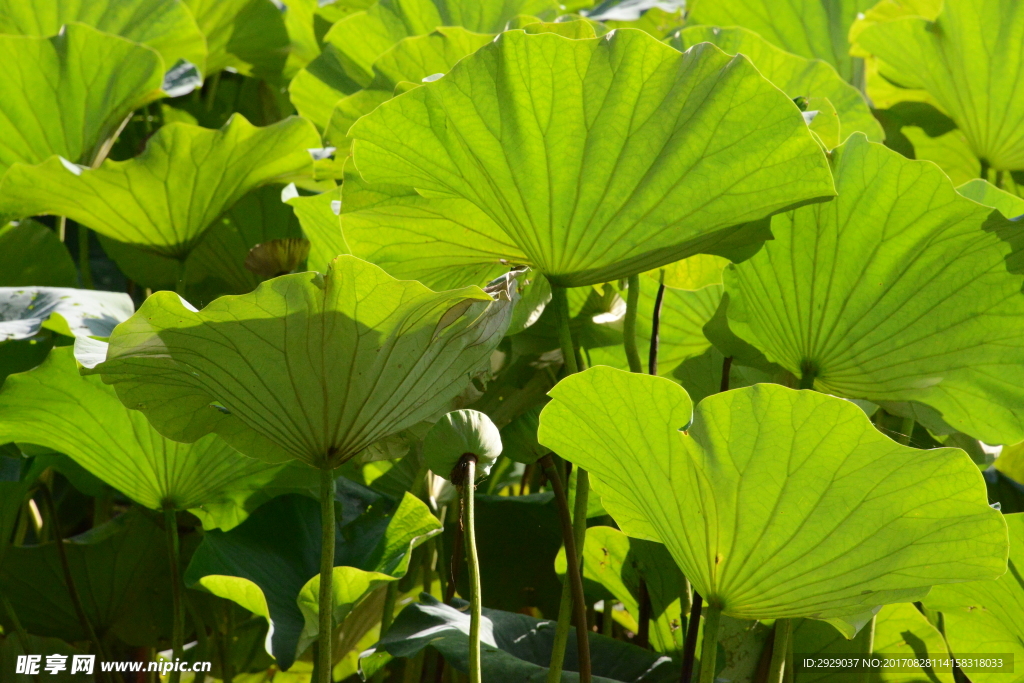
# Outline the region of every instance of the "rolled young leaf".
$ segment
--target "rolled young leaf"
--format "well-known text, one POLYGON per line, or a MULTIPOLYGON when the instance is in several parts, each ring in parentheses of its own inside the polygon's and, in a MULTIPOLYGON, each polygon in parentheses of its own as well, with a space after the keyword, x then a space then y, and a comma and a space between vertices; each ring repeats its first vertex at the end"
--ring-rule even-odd
POLYGON ((541 416, 540 441, 577 465, 589 470, 605 507, 628 536, 662 542, 704 600, 727 615, 745 619, 805 617, 831 620, 850 636, 878 605, 920 599, 935 584, 998 578, 1006 569, 1007 527, 999 512, 989 507, 982 475, 964 452, 949 448, 918 450, 899 444, 877 431, 860 408, 847 400, 766 383, 710 396, 693 409, 685 390, 667 379, 596 366, 559 382, 541 416))
POLYGON ((223 297, 197 312, 170 291, 155 294, 111 336, 108 358, 89 372, 100 373, 128 407, 143 411, 159 432, 176 440, 192 442, 213 431, 242 453, 274 463, 294 458, 317 467, 336 467, 375 442, 441 412, 466 386, 474 373, 488 366, 491 353, 509 324, 515 292, 513 280, 496 283, 493 298, 478 287, 435 293, 417 282, 395 280, 375 266, 350 256, 339 256, 324 275, 303 272, 266 281, 251 294, 223 297))
POLYGON ((464 409, 450 412, 437 421, 424 438, 423 443, 423 457, 428 467, 439 476, 451 479, 456 467, 464 455, 471 454, 476 457, 476 479, 482 478, 487 475, 502 451, 502 443, 499 430, 486 414, 473 410, 464 409))
MULTIPOLYGON (((834 195, 828 165, 793 102, 761 76, 743 56, 732 58, 706 43, 682 54, 639 30, 622 29, 603 38, 573 40, 549 33, 534 35, 511 30, 457 64, 446 76, 385 102, 350 128, 355 166, 367 182, 412 186, 426 197, 460 197, 476 205, 505 233, 530 264, 559 286, 597 284, 654 268, 699 252, 737 248, 764 238, 758 225, 746 225, 779 210, 834 195)), ((439 231, 437 239, 458 243, 456 236, 439 231)))

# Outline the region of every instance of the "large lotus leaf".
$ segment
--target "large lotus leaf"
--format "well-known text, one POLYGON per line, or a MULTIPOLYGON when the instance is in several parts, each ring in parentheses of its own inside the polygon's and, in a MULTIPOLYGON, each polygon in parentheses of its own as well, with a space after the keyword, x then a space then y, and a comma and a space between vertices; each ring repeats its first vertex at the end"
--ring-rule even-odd
MULTIPOLYGON (((257 509, 245 522, 229 532, 213 531, 206 533, 184 576, 187 585, 201 588, 239 604, 270 622, 271 630, 266 647, 285 671, 315 638, 317 629, 317 599, 321 533, 319 507, 315 499, 287 494, 257 509)), ((399 502, 343 479, 338 479, 336 514, 338 518, 334 564, 334 617, 339 623, 360 599, 379 586, 404 576, 409 566, 411 549, 439 531, 440 525, 423 502, 406 493, 399 502)))
POLYGON ((750 260, 726 269, 729 328, 796 376, 813 376, 816 388, 833 394, 874 401, 917 401, 935 408, 952 427, 990 443, 1013 443, 1024 438, 1024 414, 1017 412, 1022 400, 1024 350, 1020 330, 1024 323, 1023 279, 1016 254, 1019 229, 996 212, 958 195, 945 175, 930 163, 909 160, 858 135, 833 154, 839 197, 826 207, 807 207, 772 219, 774 240, 750 260))
POLYGON ((273 81, 279 78, 287 57, 289 46, 289 37, 281 12, 271 0, 182 0, 192 13, 206 40, 208 52, 205 73, 210 74, 229 68, 243 74, 273 81))
POLYGON ((91 163, 108 140, 132 111, 160 97, 165 65, 159 54, 148 47, 72 22, 60 34, 46 38, 9 35, 0 35, 0 62, 6 66, 0 72, 0 154, 0 176, 15 162, 37 164, 55 154, 74 162, 91 163))
POLYGON ((199 312, 189 307, 173 292, 158 292, 112 334, 107 360, 95 368, 128 407, 143 411, 160 433, 177 440, 193 442, 211 431, 219 434, 241 452, 270 462, 296 458, 316 466, 337 466, 379 440, 441 412, 465 388, 474 373, 489 366, 490 355, 508 327, 513 304, 508 283, 496 285, 496 300, 477 287, 435 293, 417 282, 395 280, 379 268, 350 256, 339 256, 325 274, 301 273, 268 280, 250 294, 220 298, 199 312))
POLYGON ((784 51, 748 29, 696 26, 682 30, 670 43, 684 50, 700 42, 711 42, 730 54, 742 53, 748 57, 762 74, 792 98, 827 98, 839 116, 840 128, 839 138, 842 142, 854 132, 864 132, 872 141, 881 142, 885 137, 881 126, 872 114, 863 96, 843 79, 830 64, 818 59, 812 59, 784 51))
POLYGON ((203 70, 207 55, 206 41, 190 11, 178 0, 34 0, 30 2, 15 0, 3 0, 0 4, 0 33, 47 37, 58 34, 63 26, 72 22, 83 23, 106 33, 111 33, 148 46, 160 53, 167 68, 174 66, 181 58, 203 70))
POLYGON ((919 17, 905 17, 865 27, 856 39, 859 47, 877 56, 882 62, 882 73, 901 85, 925 89, 957 124, 975 155, 996 170, 1024 169, 1024 94, 1019 89, 1000 86, 1015 81, 1024 65, 1024 5, 1014 0, 946 0, 935 22, 919 17))
MULTIPOLYGON (((42 365, 28 372, 10 376, 0 390, 0 441, 40 445, 68 455, 84 468, 140 504, 153 509, 209 508, 232 525, 244 519, 248 498, 261 499, 260 489, 280 476, 282 468, 241 455, 213 434, 188 445, 161 437, 140 413, 123 407, 111 386, 104 385, 99 377, 81 377, 70 346, 53 350, 42 365), (233 514, 224 507, 238 508, 233 514)), ((314 492, 317 487, 315 471, 310 470, 304 488, 314 492)))
POLYGON ((61 159, 53 158, 37 166, 18 165, 11 168, 0 184, 0 210, 16 215, 53 214, 67 216, 109 238, 176 259, 185 259, 211 223, 248 192, 260 186, 312 173, 313 160, 308 149, 319 147, 319 137, 311 124, 296 117, 262 128, 252 126, 244 117, 235 114, 219 131, 177 122, 162 127, 150 140, 141 155, 125 162, 106 161, 97 169, 68 168, 61 159))
POLYGON ((32 219, 0 226, 0 253, 4 254, 4 268, 0 273, 0 287, 31 286, 58 287, 74 287, 78 282, 77 269, 66 248, 54 231, 32 219))
POLYGON ((689 23, 728 27, 739 26, 752 30, 768 41, 787 51, 804 57, 821 59, 833 65, 844 79, 853 80, 857 69, 849 54, 847 35, 858 14, 876 4, 877 0, 700 0, 689 5, 689 23))
POLYGON ((129 318, 134 313, 134 303, 126 293, 53 287, 0 287, 0 342, 28 339, 36 335, 43 327, 67 336, 83 337, 90 336, 105 337, 110 335, 115 326, 129 318))
POLYGON ((730 616, 746 619, 797 617, 852 619, 882 604, 918 599, 934 584, 996 578, 1005 571, 1006 531, 1001 514, 989 507, 980 471, 963 452, 956 449, 915 450, 883 436, 854 403, 827 395, 764 383, 711 396, 693 408, 685 390, 669 380, 597 366, 563 380, 550 392, 553 399, 542 412, 539 441, 591 473, 603 504, 628 536, 663 542, 689 580, 704 598, 730 616))
POLYGON ((959 193, 985 206, 999 210, 1006 218, 1016 218, 1024 215, 1024 198, 1009 193, 994 186, 986 180, 975 178, 956 188, 959 193))
POLYGON ((350 131, 356 167, 367 181, 414 186, 423 194, 463 197, 489 216, 527 256, 527 262, 564 287, 595 284, 656 267, 702 251, 744 246, 753 239, 751 227, 737 225, 795 205, 833 195, 828 165, 794 104, 759 74, 743 56, 731 58, 713 45, 703 44, 683 54, 637 30, 621 30, 600 39, 572 40, 550 33, 533 35, 511 30, 461 62, 443 78, 396 97, 356 122, 350 131))
MULTIPOLYGON (((1005 516, 1010 535, 1009 571, 996 581, 981 581, 949 586, 937 587, 925 600, 926 607, 942 611, 946 637, 951 651, 956 656, 984 656, 990 653, 1010 654, 1019 663, 1024 657, 1024 512, 1005 516)), ((970 680, 980 683, 1016 683, 1024 679, 1024 674, 1012 672, 1012 667, 1010 672, 991 672, 969 671, 970 680)))
MULTIPOLYGON (((166 535, 143 511, 136 509, 64 542, 72 576, 89 620, 100 637, 109 634, 134 647, 153 647, 166 642, 171 635, 172 603, 166 535)), ((0 569, 0 590, 9 601, 25 629, 35 635, 57 637, 69 641, 82 641, 87 639, 67 591, 63 569, 56 548, 51 543, 10 548, 0 569)), ((0 610, 0 621, 8 633, 13 632, 12 625, 0 610)))
MULTIPOLYGON (((481 624, 481 661, 483 680, 507 683, 530 683, 545 680, 555 633, 555 622, 498 610, 483 608, 481 624)), ((364 657, 383 650, 397 657, 412 657, 428 646, 434 648, 458 671, 468 672, 468 641, 470 616, 455 606, 449 606, 424 593, 420 603, 412 603, 400 613, 385 636, 364 657)), ((668 658, 627 643, 596 634, 588 634, 594 683, 668 683, 679 679, 678 669, 668 658)), ((565 683, 577 683, 579 679, 575 635, 571 629, 561 679, 565 683)))
MULTIPOLYGON (((680 628, 681 614, 681 598, 685 589, 685 579, 663 545, 637 539, 631 539, 620 531, 611 527, 597 526, 588 529, 583 554, 583 574, 585 582, 595 582, 620 602, 632 621, 630 630, 636 631, 639 611, 639 588, 641 580, 646 582, 652 606, 650 638, 653 648, 660 653, 682 650, 685 628, 680 628)), ((561 576, 567 572, 564 547, 556 558, 556 570, 561 576)))

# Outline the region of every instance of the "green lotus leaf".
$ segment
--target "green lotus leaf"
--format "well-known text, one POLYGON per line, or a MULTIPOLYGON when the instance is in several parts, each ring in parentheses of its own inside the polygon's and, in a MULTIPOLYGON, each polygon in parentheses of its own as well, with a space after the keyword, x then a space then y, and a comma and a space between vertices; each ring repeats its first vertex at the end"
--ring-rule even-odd
MULTIPOLYGON (((86 652, 76 648, 63 640, 55 638, 46 638, 26 633, 28 646, 27 650, 23 649, 20 638, 13 634, 0 641, 0 666, 4 671, 17 672, 18 657, 25 654, 32 655, 42 653, 66 656, 68 662, 73 661, 72 656, 86 654, 86 652)), ((52 675, 47 673, 48 677, 52 683, 77 683, 81 681, 94 681, 92 677, 85 677, 80 673, 70 674, 70 666, 63 671, 52 675)), ((10 683, 35 683, 37 676, 13 673, 10 677, 10 683)), ((45 658, 41 663, 41 670, 45 672, 45 658)))
POLYGON ((494 286, 495 299, 477 287, 436 293, 416 282, 395 280, 375 266, 349 256, 339 256, 325 274, 305 273, 283 276, 263 283, 251 294, 219 298, 200 312, 186 306, 176 294, 163 291, 148 298, 137 314, 114 330, 106 361, 94 368, 128 407, 143 411, 159 432, 176 440, 191 442, 213 431, 241 452, 270 462, 297 459, 315 466, 337 466, 377 441, 441 412, 466 387, 474 373, 489 365, 490 355, 508 326, 514 291, 504 282, 494 286))
POLYGON ((0 287, 0 342, 28 339, 36 335, 44 328, 67 336, 82 337, 92 336, 103 337, 109 336, 116 325, 129 318, 134 313, 134 303, 128 295, 123 293, 51 287, 0 287))
POLYGON ((723 273, 725 268, 730 262, 724 257, 705 254, 699 254, 664 266, 647 274, 671 288, 692 291, 702 289, 708 286, 723 283, 723 273))
POLYGON ((881 59, 881 73, 900 85, 925 89, 955 122, 983 167, 999 170, 1024 169, 1024 94, 1017 89, 996 87, 992 84, 1014 82, 1024 64, 1024 5, 1014 2, 978 2, 974 0, 945 0, 937 18, 933 21, 918 17, 904 17, 864 27, 857 38, 858 47, 881 59))
POLYGON ((243 116, 235 115, 218 131, 180 123, 165 125, 152 137, 141 155, 125 162, 106 161, 97 169, 70 167, 57 157, 37 166, 15 165, 0 183, 0 210, 16 215, 53 214, 67 216, 109 238, 183 262, 211 224, 248 192, 261 186, 312 173, 312 157, 307 149, 319 147, 319 136, 309 123, 294 117, 261 129, 253 126, 243 116))
MULTIPOLYGON (((188 445, 160 437, 140 412, 128 410, 120 403, 112 387, 105 386, 99 377, 81 377, 70 347, 54 349, 40 366, 28 372, 10 376, 0 390, 0 441, 36 444, 68 455, 85 469, 140 504, 153 509, 195 509, 210 521, 225 520, 231 525, 239 523, 254 503, 265 500, 261 490, 282 474, 283 467, 270 465, 239 454, 212 434, 188 445)), ((314 492, 318 487, 315 472, 304 468, 305 481, 296 481, 297 486, 314 492)))
POLYGON ((877 431, 860 408, 847 400, 765 383, 710 396, 693 409, 685 390, 667 379, 599 367, 565 378, 551 392, 552 400, 542 412, 539 441, 591 473, 604 506, 628 536, 663 542, 697 591, 726 615, 744 619, 803 617, 832 620, 852 636, 857 619, 878 605, 920 599, 932 585, 995 578, 1005 572, 1006 530, 1001 514, 989 507, 980 472, 964 453, 956 449, 917 450, 901 445, 877 431))
POLYGON ((66 248, 54 231, 33 220, 24 220, 0 226, 0 253, 5 255, 4 268, 0 275, 0 287, 31 286, 56 287, 75 287, 78 282, 77 269, 66 248))
POLYGON ((443 78, 396 97, 356 122, 350 131, 356 168, 368 182, 415 186, 424 197, 460 197, 472 203, 495 222, 535 268, 563 287, 597 284, 669 263, 699 252, 747 245, 758 229, 743 225, 776 211, 833 195, 832 182, 823 156, 794 104, 759 74, 744 57, 730 58, 713 45, 702 45, 683 54, 639 31, 621 30, 604 39, 572 40, 556 35, 510 31, 462 61, 443 78), (550 64, 572 65, 552 70, 550 64))
POLYGON ((821 59, 833 65, 844 79, 853 82, 858 68, 849 55, 848 33, 858 14, 875 5, 878 0, 700 0, 688 5, 688 23, 727 27, 737 26, 751 30, 773 44, 787 51, 804 57, 821 59))
POLYGON ((725 270, 729 328, 776 363, 827 393, 873 401, 916 401, 932 407, 954 428, 990 443, 1014 443, 1024 438, 1024 414, 1018 412, 1024 376, 1017 373, 1024 356, 1019 329, 1024 323, 1024 300, 1020 295, 1023 282, 1016 256, 1019 229, 995 212, 957 194, 946 176, 930 163, 909 160, 858 135, 832 154, 839 197, 828 206, 803 208, 772 219, 774 240, 752 259, 725 270))
POLYGON ((870 140, 880 143, 885 137, 881 126, 872 114, 863 96, 840 76, 832 65, 819 59, 811 59, 782 50, 752 31, 744 28, 722 28, 707 26, 696 26, 681 30, 669 43, 680 49, 686 49, 701 42, 712 42, 729 54, 742 53, 750 59, 761 73, 790 97, 827 98, 838 114, 840 126, 839 138, 841 143, 856 131, 865 133, 870 140))
POLYGON ((342 208, 341 187, 336 189, 309 196, 297 196, 288 198, 285 203, 291 206, 300 225, 304 236, 310 243, 310 253, 307 259, 308 269, 325 273, 333 259, 340 255, 352 253, 341 232, 339 216, 342 208))
POLYGON ((525 464, 533 464, 550 451, 538 443, 536 434, 539 423, 540 406, 534 406, 518 416, 501 429, 501 434, 503 445, 503 454, 511 460, 525 464))
MULTIPOLYGON (((316 637, 321 529, 318 502, 305 496, 284 495, 257 509, 245 522, 229 532, 213 531, 206 533, 184 576, 185 583, 233 601, 269 621, 272 629, 266 647, 285 671, 316 637)), ((441 530, 439 524, 426 505, 408 493, 397 501, 340 478, 336 495, 338 520, 334 564, 334 616, 339 624, 359 600, 377 587, 406 575, 412 549, 441 530)))
POLYGON ((56 36, 64 25, 74 22, 85 24, 106 33, 114 34, 149 47, 160 53, 167 68, 184 59, 203 71, 207 56, 206 41, 191 13, 180 0, 100 0, 38 0, 28 3, 15 0, 3 0, 0 4, 0 33, 43 37, 56 36))
POLYGON ((273 81, 279 79, 289 51, 289 37, 281 12, 271 0, 182 0, 194 16, 195 20, 206 39, 208 52, 205 73, 214 74, 227 68, 233 69, 243 74, 273 81))
MULTIPOLYGON (((1024 656, 1024 513, 1005 515, 1010 535, 1009 571, 996 581, 981 581, 935 588, 925 601, 926 607, 942 612, 946 636, 950 650, 956 656, 995 653, 1011 654, 1018 663, 1024 656)), ((1021 680, 1021 673, 1013 673, 1011 665, 1009 672, 990 672, 966 670, 971 680, 980 683, 1015 683, 1021 680)))
MULTIPOLYGON (((663 545, 632 538, 612 527, 598 526, 587 529, 583 555, 583 573, 585 581, 594 581, 620 602, 632 621, 630 630, 636 631, 639 608, 640 582, 646 581, 652 608, 650 630, 651 645, 656 652, 678 651, 682 649, 685 630, 680 628, 681 612, 681 597, 685 590, 685 579, 663 545)), ((556 560, 556 573, 565 575, 567 564, 563 547, 556 560)))
MULTIPOLYGON (((156 51, 125 39, 101 32, 82 24, 70 23, 60 34, 45 38, 0 34, 0 62, 10 67, 0 70, 0 127, 0 177, 14 162, 37 164, 56 154, 76 163, 92 163, 132 111, 160 97, 165 65, 156 51)), ((0 207, 0 215, 7 213, 0 207)))
POLYGON ((422 450, 425 463, 436 475, 453 480, 456 467, 463 455, 469 453, 475 455, 477 464, 476 478, 485 477, 502 452, 502 444, 500 432, 487 415, 475 410, 464 409, 447 413, 437 421, 423 439, 422 450))
POLYGON ((352 142, 347 133, 356 120, 369 113, 379 105, 391 99, 394 95, 393 91, 366 89, 361 89, 337 101, 329 115, 329 119, 324 132, 325 139, 335 146, 346 151, 350 151, 352 142))
POLYGON ((1015 218, 1024 215, 1024 198, 1009 193, 996 187, 987 181, 980 178, 976 178, 956 188, 959 193, 985 206, 997 209, 1007 218, 1015 218))
MULTIPOLYGON (((135 509, 83 534, 64 540, 70 570, 86 615, 99 636, 113 636, 133 647, 154 647, 167 641, 171 634, 172 604, 166 534, 141 509, 135 509)), ((0 569, 0 590, 9 601, 25 629, 35 635, 60 638, 71 642, 87 640, 88 635, 83 628, 68 594, 63 569, 53 542, 10 548, 0 569)), ((0 621, 8 634, 13 632, 12 624, 1 610, 0 621)))
MULTIPOLYGON (((525 683, 545 680, 555 631, 554 622, 500 610, 483 608, 481 628, 481 660, 483 680, 507 683, 525 683)), ((376 652, 387 652, 396 657, 412 657, 429 646, 438 651, 453 668, 463 672, 468 671, 470 617, 461 607, 467 603, 461 601, 454 606, 448 605, 425 593, 420 596, 421 603, 412 603, 400 613, 385 636, 370 650, 361 655, 364 659, 376 652)), ((596 634, 589 634, 593 683, 670 683, 678 680, 678 670, 668 658, 627 643, 596 634)), ((561 679, 565 683, 579 682, 575 634, 571 629, 561 679)))
POLYGON ((0 455, 0 566, 2 566, 4 556, 9 546, 19 514, 24 504, 26 498, 39 473, 30 473, 29 477, 21 478, 21 460, 0 455))

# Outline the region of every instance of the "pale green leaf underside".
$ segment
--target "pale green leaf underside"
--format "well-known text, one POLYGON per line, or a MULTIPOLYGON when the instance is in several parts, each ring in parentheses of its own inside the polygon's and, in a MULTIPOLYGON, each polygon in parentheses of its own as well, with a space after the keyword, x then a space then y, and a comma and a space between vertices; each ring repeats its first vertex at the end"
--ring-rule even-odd
POLYGON ((324 277, 311 272, 287 275, 264 282, 251 294, 219 298, 201 311, 189 310, 173 292, 158 292, 112 334, 107 361, 96 368, 128 407, 143 411, 161 434, 183 441, 193 441, 212 431, 218 433, 242 453, 272 462, 295 458, 314 465, 339 464, 378 440, 442 411, 485 364, 508 324, 513 304, 505 292, 495 300, 476 287, 436 293, 417 282, 394 280, 379 268, 350 256, 339 256, 324 277))
POLYGON ((67 216, 109 238, 171 258, 184 259, 213 221, 248 192, 260 186, 300 175, 311 175, 313 159, 307 149, 320 147, 319 137, 311 124, 296 117, 262 128, 255 127, 236 113, 222 129, 212 130, 177 122, 162 127, 149 141, 142 154, 125 162, 106 161, 98 169, 71 171, 57 157, 37 166, 17 165, 11 169, 0 184, 0 211, 16 215, 53 214, 67 216))
POLYGON ((872 114, 863 96, 843 79, 830 63, 817 59, 812 59, 784 51, 770 43, 752 31, 742 28, 722 28, 707 26, 698 26, 685 29, 670 41, 673 46, 684 49, 701 42, 711 42, 730 54, 744 53, 765 77, 791 97, 823 97, 828 99, 835 108, 840 120, 840 142, 844 141, 854 132, 864 132, 871 141, 882 142, 885 136, 881 126, 872 114))
POLYGON ((957 124, 977 158, 986 160, 993 169, 1011 170, 1024 168, 1024 90, 1006 85, 1018 81, 1024 68, 1024 4, 1013 0, 944 0, 942 11, 934 23, 918 17, 907 17, 868 26, 858 36, 857 45, 883 61, 882 71, 904 87, 924 88, 957 124))
POLYGON ((445 77, 385 102, 351 128, 355 166, 367 181, 416 187, 424 194, 460 197, 474 204, 495 222, 528 258, 527 262, 561 285, 576 286, 599 283, 652 268, 708 249, 742 246, 751 238, 740 224, 801 203, 832 196, 832 181, 824 158, 792 102, 758 73, 744 57, 730 58, 713 45, 703 45, 682 54, 641 31, 623 29, 600 39, 572 40, 550 33, 534 35, 512 30, 460 62, 445 77))
POLYGON ((134 302, 126 293, 58 287, 33 287, 0 287, 0 341, 27 339, 37 334, 42 327, 70 337, 108 337, 116 325, 130 317, 134 312, 134 302))
POLYGON ((950 649, 954 655, 961 656, 977 653, 1011 653, 1015 661, 1016 673, 970 672, 970 678, 977 683, 1018 683, 1024 679, 1018 664, 1024 660, 1024 512, 1005 516, 1009 528, 1010 540, 1009 570, 996 581, 983 581, 935 588, 925 601, 927 607, 942 611, 950 649))
POLYGON ((205 39, 192 15, 184 4, 178 0, 35 0, 28 2, 17 0, 3 0, 0 4, 0 33, 47 37, 58 34, 63 25, 73 22, 79 22, 104 32, 113 34, 150 47, 160 53, 167 69, 183 58, 203 71, 207 52, 205 39))
POLYGON ((839 197, 830 204, 799 209, 771 220, 775 239, 750 260, 726 269, 729 328, 772 360, 800 377, 808 369, 815 374, 815 387, 828 393, 874 401, 919 401, 938 410, 948 425, 989 443, 1014 443, 1024 438, 1024 302, 1015 225, 994 211, 958 195, 945 175, 931 163, 909 160, 858 135, 833 154, 839 197))
POLYGON ((551 391, 553 399, 542 412, 539 441, 590 473, 604 505, 627 535, 662 541, 698 592, 730 616, 748 619, 788 617, 835 618, 856 615, 877 605, 921 598, 933 584, 995 578, 1005 570, 1006 530, 1001 514, 988 506, 983 478, 965 453, 954 449, 916 450, 899 444, 878 432, 856 404, 822 394, 765 384, 713 395, 696 406, 688 432, 680 432, 691 420, 691 403, 685 391, 669 380, 599 366, 565 379, 551 391))
POLYGON ((14 162, 37 164, 54 155, 59 155, 73 162, 91 163, 104 143, 134 109, 158 98, 164 75, 164 64, 159 54, 150 48, 96 30, 82 24, 71 23, 62 34, 46 38, 9 35, 0 35, 0 92, 5 93, 0 100, 0 177, 14 162))
POLYGON ((189 445, 164 438, 152 428, 142 413, 124 408, 112 388, 104 385, 100 378, 80 376, 71 347, 53 349, 42 365, 28 372, 9 376, 0 390, 0 440, 44 446, 68 455, 90 472, 140 504, 153 509, 168 507, 179 510, 220 504, 246 493, 253 494, 273 479, 281 468, 241 455, 213 434, 189 445))
POLYGON ((858 14, 876 4, 876 0, 700 0, 690 5, 689 23, 728 27, 737 26, 752 30, 773 44, 789 52, 805 57, 822 59, 833 65, 844 79, 850 80, 856 68, 848 52, 847 34, 858 14))

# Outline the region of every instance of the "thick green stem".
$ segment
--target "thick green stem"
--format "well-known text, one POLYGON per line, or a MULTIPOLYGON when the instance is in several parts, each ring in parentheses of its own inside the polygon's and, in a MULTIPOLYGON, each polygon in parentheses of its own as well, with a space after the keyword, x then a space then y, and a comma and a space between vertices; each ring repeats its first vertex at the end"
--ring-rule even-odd
POLYGON ((86 289, 94 289, 94 283, 92 275, 89 254, 89 230, 84 225, 78 224, 78 234, 79 264, 82 286, 86 289))
POLYGON ((773 647, 768 679, 768 683, 781 683, 784 673, 791 634, 792 632, 792 620, 788 619, 778 619, 775 624, 774 631, 773 647))
POLYGON ((576 361, 575 350, 573 345, 569 323, 569 313, 566 289, 551 283, 552 297, 551 302, 555 311, 558 328, 559 345, 562 352, 566 374, 574 374, 579 371, 576 361))
POLYGON ((905 417, 902 421, 899 435, 898 436, 898 442, 904 445, 909 445, 912 437, 915 421, 913 417, 905 417))
POLYGON ((799 385, 799 389, 814 390, 814 384, 817 374, 817 368, 812 363, 805 361, 802 365, 802 372, 799 385))
MULTIPOLYGON (((865 646, 865 652, 870 655, 874 653, 874 646, 877 616, 871 618, 871 620, 867 626, 867 636, 865 646)), ((873 671, 865 671, 861 679, 866 683, 872 679, 873 671)))
POLYGON ((470 683, 482 683, 482 676, 480 646, 480 633, 482 614, 480 572, 475 534, 474 485, 476 477, 476 457, 468 457, 465 464, 466 472, 466 481, 461 491, 464 502, 464 528, 467 564, 469 573, 470 591, 470 627, 468 672, 470 683))
MULTIPOLYGON (((551 483, 560 519, 567 564, 566 579, 570 582, 572 606, 576 621, 577 644, 581 683, 585 683, 591 679, 591 670, 585 599, 580 564, 580 555, 576 541, 567 499, 560 475, 550 454, 541 458, 541 463, 551 483)), ((606 612, 605 619, 610 619, 610 613, 606 612)))
POLYGON ((333 571, 335 548, 335 485, 332 468, 325 466, 321 469, 320 480, 321 480, 320 493, 322 536, 321 547, 320 577, 319 595, 318 680, 314 683, 332 683, 333 579, 333 571))
POLYGON ((623 342, 627 359, 631 372, 642 373, 643 368, 636 341, 636 325, 640 291, 639 274, 628 277, 628 284, 625 315, 623 323, 623 342))
POLYGON ((605 599, 604 604, 602 618, 602 626, 601 630, 602 634, 608 637, 613 637, 613 630, 614 620, 613 616, 614 604, 614 600, 610 599, 605 599))
POLYGON ((67 220, 65 216, 61 216, 57 218, 57 231, 60 242, 65 242, 66 232, 66 224, 67 220))
POLYGON ((705 616, 699 683, 714 683, 717 654, 717 650, 721 610, 714 605, 709 603, 704 611, 705 616))
MULTIPOLYGON (((180 573, 180 547, 175 510, 170 507, 164 507, 164 521, 171 575, 171 586, 173 610, 172 635, 172 656, 175 661, 184 656, 185 614, 180 573)), ((180 671, 172 671, 169 675, 169 683, 177 683, 180 679, 180 671)))

